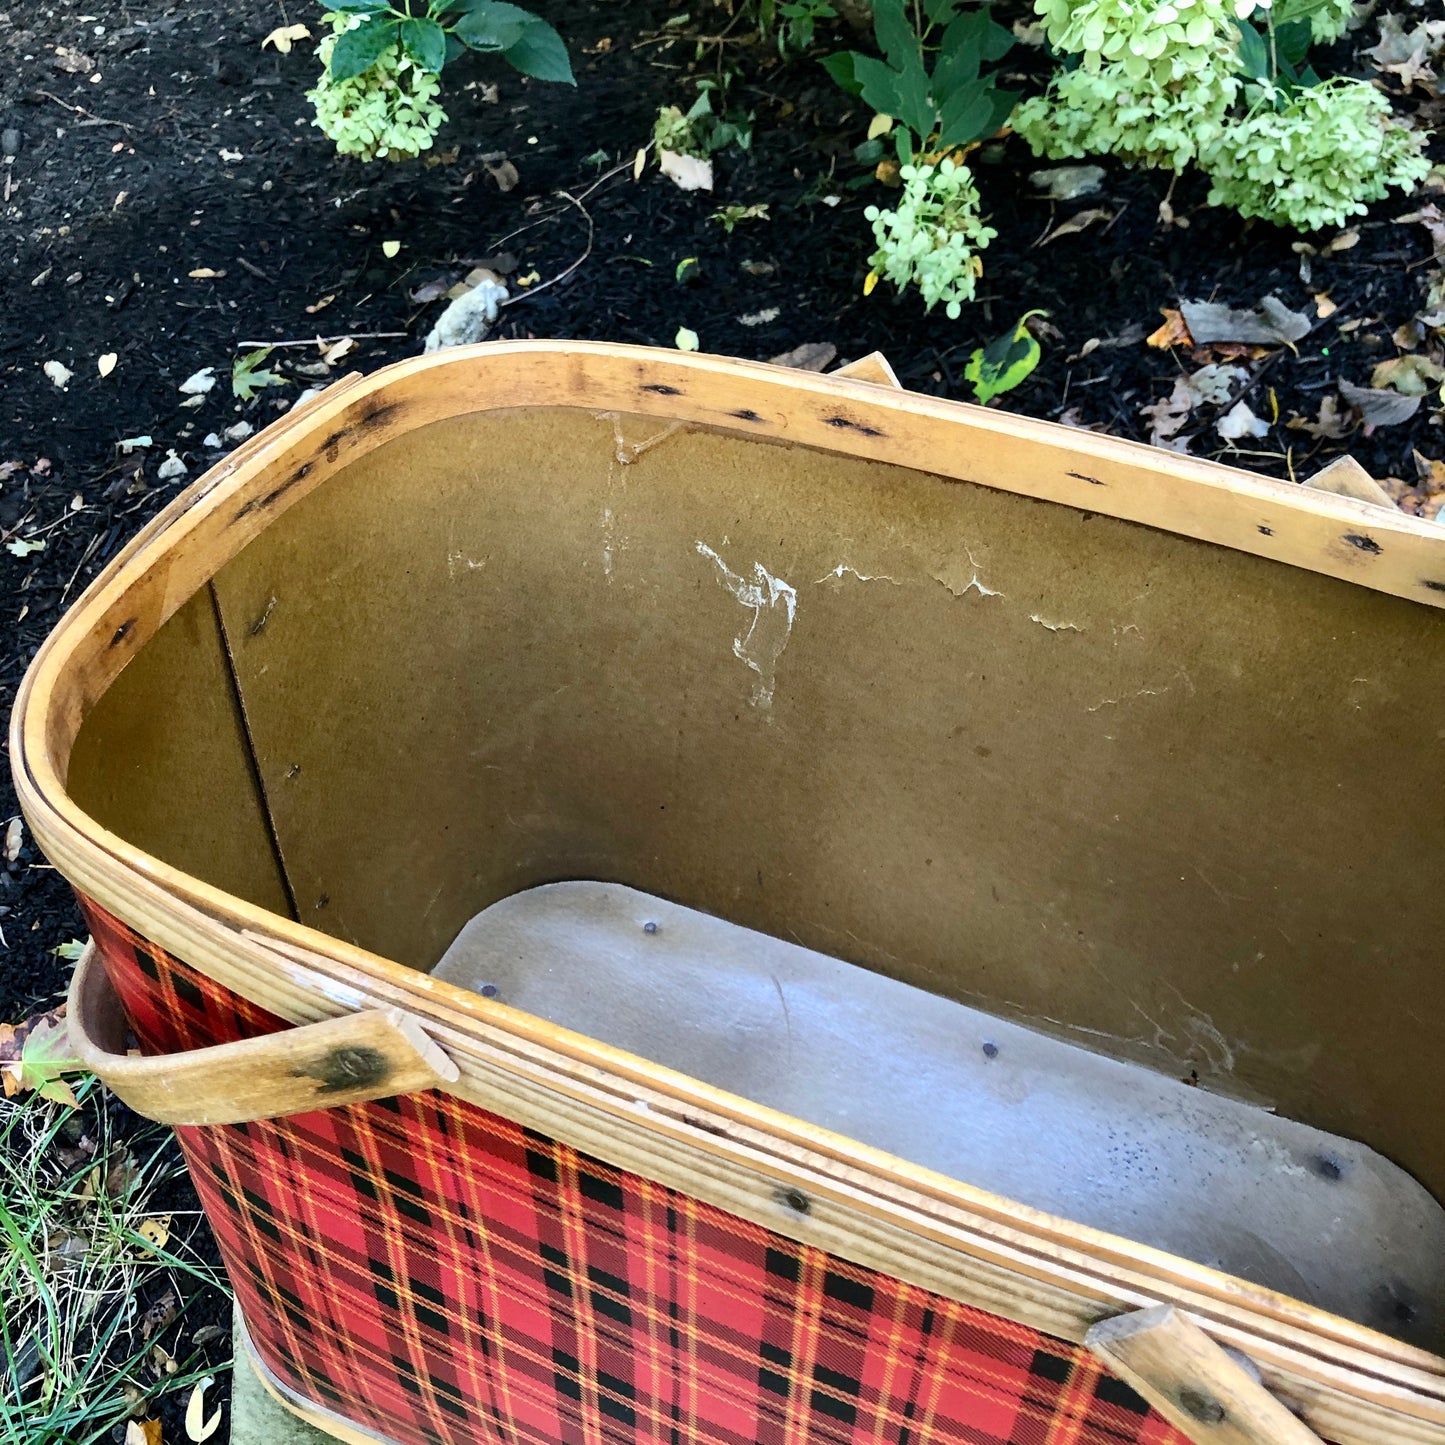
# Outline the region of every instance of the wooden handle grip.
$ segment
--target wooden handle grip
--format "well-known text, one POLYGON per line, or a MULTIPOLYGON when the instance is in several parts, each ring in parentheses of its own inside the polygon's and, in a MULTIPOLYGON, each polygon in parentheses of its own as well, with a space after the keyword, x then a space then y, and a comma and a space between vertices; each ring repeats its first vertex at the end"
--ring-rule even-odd
POLYGON ((92 943, 78 962, 68 994, 67 1030, 79 1059, 130 1107, 146 1117, 171 1125, 218 1125, 273 1118, 445 1086, 458 1078, 457 1066, 414 1020, 399 1010, 369 1010, 232 1043, 162 1056, 131 1056, 125 1052, 126 1023, 119 1002, 92 943))
POLYGON ((1094 1325, 1085 1336, 1085 1345, 1195 1445, 1322 1445, 1317 1435, 1264 1387, 1255 1375, 1174 1306, 1160 1306, 1113 1317, 1094 1325))

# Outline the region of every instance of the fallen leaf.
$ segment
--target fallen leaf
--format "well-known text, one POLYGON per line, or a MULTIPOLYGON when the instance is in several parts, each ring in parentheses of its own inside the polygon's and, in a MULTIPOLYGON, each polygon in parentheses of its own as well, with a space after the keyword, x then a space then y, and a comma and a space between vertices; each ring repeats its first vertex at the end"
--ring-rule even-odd
POLYGON ((1371 427, 1399 425, 1413 418, 1422 402, 1420 396, 1406 396, 1392 390, 1379 390, 1360 386, 1342 379, 1339 384, 1340 394, 1359 414, 1364 424, 1371 427))
POLYGON ((8 821, 0 848, 6 863, 13 863, 18 858, 23 841, 24 827, 22 818, 17 816, 8 821))
POLYGON ((124 1445, 163 1445, 161 1420, 157 1419, 143 1421, 131 1420, 127 1422, 124 1445))
POLYGON ((273 46, 280 54, 289 54, 295 42, 311 38, 311 32, 306 25, 298 23, 279 27, 271 32, 263 39, 261 47, 263 51, 267 46, 273 46))
POLYGON ((193 1345, 201 1347, 219 1340, 230 1338, 231 1331, 226 1326, 215 1324, 207 1324, 196 1329, 191 1337, 193 1345))
POLYGON ((1062 237, 1081 233, 1100 220, 1113 220, 1115 213, 1103 208, 1094 208, 1081 211, 1063 222, 1039 242, 1040 245, 1046 245, 1062 237))
POLYGON ((890 134, 894 123, 892 116, 880 113, 874 115, 867 130, 867 139, 871 140, 890 134))
POLYGON ((401 248, 401 243, 396 240, 386 240, 381 243, 381 250, 384 256, 388 259, 394 258, 398 255, 401 248))
POLYGON ((118 361, 118 353, 111 352, 100 355, 97 360, 97 368, 99 375, 102 379, 106 378, 114 371, 118 361))
POLYGON ((1407 396, 1421 397, 1429 393, 1445 381, 1445 368, 1423 355, 1411 353, 1381 362, 1375 368, 1371 377, 1371 388, 1378 390, 1390 389, 1407 396))
POLYGON ((198 1445, 209 1438, 218 1429, 222 1416, 222 1409, 219 1405, 208 1420, 204 1418, 204 1395, 207 1388, 214 1382, 212 1376, 206 1376, 196 1383, 189 1398, 185 1416, 185 1428, 188 1438, 198 1445))
POLYGON ((322 359, 328 365, 333 365, 347 355, 356 348, 356 341, 350 337, 344 337, 322 351, 322 359))
POLYGON ((1334 314, 1339 309, 1327 293, 1321 292, 1314 295, 1313 299, 1316 306, 1316 312, 1318 319, 1323 320, 1334 314))
POLYGON ((1166 320, 1157 330, 1147 337, 1146 344, 1157 349, 1167 349, 1177 346, 1194 346, 1194 340, 1180 311, 1172 308, 1160 308, 1166 320))
POLYGON ((208 366, 196 371, 177 388, 182 394, 196 396, 203 396, 209 393, 215 385, 215 367, 208 366))
POLYGON ((483 159, 483 164, 488 174, 503 194, 508 193, 516 187, 520 178, 516 166, 508 159, 504 158, 495 163, 483 159))
POLYGON ((1100 190, 1106 173, 1102 167, 1095 165, 1070 165, 1033 171, 1029 177, 1030 183, 1045 199, 1062 202, 1080 198, 1094 194, 1100 190))
POLYGON ((42 369, 47 378, 51 380, 54 385, 63 390, 67 388, 74 373, 62 363, 55 360, 51 360, 44 363, 42 369))
POLYGON ((1262 437, 1268 435, 1270 424, 1254 414, 1245 401, 1241 399, 1233 408, 1216 422, 1216 431, 1225 440, 1234 441, 1249 437, 1262 437))
POLYGON ((173 1322, 178 1312, 178 1301, 173 1291, 167 1290, 165 1294, 149 1306, 142 1317, 141 1323, 142 1339, 148 1342, 152 1336, 161 1332, 173 1322))
POLYGON ((739 323, 744 326, 753 327, 766 324, 776 319, 779 314, 779 307, 768 307, 753 313, 742 314, 737 318, 739 323))
POLYGON ((712 159, 700 158, 662 149, 659 153, 660 170, 682 190, 687 191, 703 190, 712 191, 714 182, 712 159))
POLYGON ((22 558, 32 553, 41 551, 45 549, 46 544, 44 539, 29 539, 15 538, 5 544, 5 549, 14 556, 22 558))
POLYGON ((77 49, 64 45, 55 47, 54 55, 51 63, 54 68, 72 74, 88 73, 92 71, 95 63, 93 59, 77 49))
POLYGON ((836 346, 831 343, 805 343, 794 349, 768 358, 771 365, 822 373, 834 360, 838 354, 836 346))
POLYGON ((199 267, 188 272, 188 276, 192 279, 218 279, 225 276, 225 271, 207 267, 199 267))
POLYGON ((1311 324, 1306 316, 1292 311, 1275 297, 1267 295, 1254 310, 1243 310, 1208 302, 1182 302, 1180 309, 1191 336, 1197 345, 1215 342, 1285 344, 1296 342, 1308 334, 1311 324))
POLYGON ((1352 249, 1359 243, 1360 235, 1358 228, 1353 227, 1336 234, 1321 250, 1321 254, 1326 255, 1335 254, 1352 249))
POLYGON ((1433 82, 1437 77, 1430 63, 1445 53, 1445 20, 1425 21, 1407 32, 1403 17, 1388 12, 1380 16, 1380 40, 1375 47, 1364 52, 1383 73, 1396 75, 1407 90, 1413 88, 1415 84, 1433 82))
POLYGON ((1293 417, 1286 424, 1289 429, 1305 432, 1317 439, 1342 439, 1353 430, 1355 424, 1351 418, 1340 411, 1338 398, 1330 393, 1321 399, 1317 417, 1314 421, 1301 417, 1293 417))
POLYGON ((137 1231, 155 1250, 162 1248, 168 1243, 172 1215, 155 1216, 142 1220, 137 1231))
POLYGON ((675 347, 681 351, 690 352, 696 352, 699 348, 699 338, 695 332, 685 327, 679 327, 674 340, 675 347))
POLYGON ((304 309, 307 314, 316 314, 334 302, 335 298, 335 293, 331 293, 322 297, 316 302, 312 304, 308 304, 304 309))
POLYGON ((157 480, 163 482, 169 482, 179 480, 187 476, 188 472, 186 465, 173 448, 168 450, 166 456, 158 466, 156 474, 157 480))
POLYGON ((632 172, 634 181, 639 180, 645 167, 647 151, 647 147, 640 147, 634 156, 632 172))
POLYGON ((148 448, 153 445, 153 438, 149 435, 138 435, 138 436, 122 439, 118 441, 117 445, 123 455, 128 455, 139 449, 148 448))

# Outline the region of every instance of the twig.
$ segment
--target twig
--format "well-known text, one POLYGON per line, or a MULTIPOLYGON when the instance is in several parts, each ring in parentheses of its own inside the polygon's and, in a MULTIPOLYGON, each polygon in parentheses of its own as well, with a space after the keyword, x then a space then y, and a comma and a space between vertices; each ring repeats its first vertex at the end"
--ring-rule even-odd
POLYGON ((237 350, 263 348, 273 349, 287 347, 310 346, 320 344, 330 344, 344 340, 385 339, 397 339, 407 337, 409 333, 402 331, 390 331, 371 333, 352 333, 328 337, 317 336, 299 339, 271 340, 243 340, 233 343, 233 349, 237 350))
POLYGON ((71 105, 52 93, 43 90, 35 92, 45 98, 51 100, 71 113, 83 115, 94 121, 104 125, 114 125, 128 131, 135 130, 134 126, 124 122, 102 118, 80 106, 71 105))
POLYGON ((260 268, 243 256, 237 255, 236 260, 241 267, 256 277, 270 284, 275 284, 273 279, 260 268))
POLYGON ((577 259, 561 272, 554 276, 502 301, 500 305, 505 306, 530 298, 539 292, 565 279, 578 269, 590 256, 592 252, 595 230, 594 222, 590 214, 577 198, 566 192, 558 192, 563 198, 579 209, 588 223, 588 238, 585 250, 577 259))

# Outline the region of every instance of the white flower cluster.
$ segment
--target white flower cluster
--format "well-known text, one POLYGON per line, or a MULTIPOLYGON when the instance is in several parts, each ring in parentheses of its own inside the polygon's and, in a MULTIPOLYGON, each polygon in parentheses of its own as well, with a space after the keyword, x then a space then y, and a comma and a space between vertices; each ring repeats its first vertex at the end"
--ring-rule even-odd
POLYGON ((1365 81, 1339 79, 1286 92, 1244 85, 1237 22, 1261 18, 1277 25, 1308 19, 1313 40, 1330 40, 1342 34, 1353 12, 1353 0, 1034 0, 1053 47, 1079 57, 1077 68, 1058 73, 1044 96, 1025 101, 1016 109, 1012 124, 1038 154, 1062 159, 1108 153, 1137 164, 1180 170, 1196 161, 1215 183, 1209 200, 1254 216, 1308 230, 1343 224, 1392 186, 1413 187, 1429 170, 1423 151, 1429 136, 1410 130, 1394 118, 1388 100, 1365 81), (1253 103, 1243 120, 1235 115, 1242 97, 1253 103))
POLYGON ((334 33, 322 40, 316 52, 323 68, 315 89, 306 94, 316 112, 315 124, 336 143, 338 152, 368 160, 376 158, 410 159, 432 146, 435 136, 448 117, 438 102, 440 83, 437 75, 418 66, 395 45, 384 50, 376 62, 360 75, 339 82, 330 76, 330 57, 338 35, 360 23, 360 16, 328 13, 334 33))
POLYGON ((983 264, 978 253, 998 234, 984 223, 979 213, 979 196, 969 167, 945 157, 933 164, 919 162, 901 167, 902 193, 895 208, 866 207, 865 216, 871 222, 878 248, 869 260, 874 275, 884 277, 900 289, 916 283, 929 310, 942 301, 949 319, 958 319, 963 302, 972 301, 983 264))
POLYGON ((1389 100, 1366 81, 1341 77, 1296 91, 1279 111, 1262 95, 1248 117, 1233 124, 1201 161, 1212 182, 1209 203, 1231 207, 1240 213, 1307 230, 1339 225, 1367 211, 1367 202, 1382 199, 1391 185, 1410 191, 1430 172, 1422 136, 1393 121, 1389 100))

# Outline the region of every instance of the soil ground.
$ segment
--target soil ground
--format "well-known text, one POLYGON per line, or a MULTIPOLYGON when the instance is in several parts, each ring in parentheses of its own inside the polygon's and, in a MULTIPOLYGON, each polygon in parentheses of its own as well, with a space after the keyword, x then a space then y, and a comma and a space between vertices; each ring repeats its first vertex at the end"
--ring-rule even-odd
MULTIPOLYGON (((881 349, 909 388, 967 400, 966 358, 1032 307, 1049 312, 1044 361, 1028 383, 1002 400, 1007 408, 1146 440, 1150 422, 1139 413, 1205 358, 1146 346, 1164 308, 1199 299, 1250 308, 1270 294, 1314 323, 1297 348, 1241 359, 1249 378, 1233 392, 1274 426, 1237 452, 1214 431, 1219 409, 1201 406, 1181 434, 1193 451, 1298 481, 1348 449, 1374 476, 1414 480, 1419 463, 1445 456, 1437 415, 1425 404, 1410 423, 1329 439, 1286 428, 1289 417, 1312 418, 1342 378, 1364 386, 1419 309, 1433 251, 1426 226, 1394 223, 1432 196, 1378 204, 1347 249, 1302 256, 1297 235, 1206 207, 1199 178, 1181 179, 1170 202, 1184 225, 1160 222, 1168 178, 1107 163, 1099 192, 1061 205, 1038 198, 1026 178, 1043 165, 1014 137, 975 156, 985 208, 999 234, 987 253, 980 301, 955 322, 884 285, 862 296, 871 239, 863 208, 888 196, 851 158, 868 118, 809 57, 787 63, 721 7, 654 0, 537 0, 570 43, 577 90, 529 81, 471 56, 446 72, 448 125, 424 164, 344 160, 310 123, 311 45, 283 55, 261 43, 276 26, 317 18, 301 0, 58 0, 0 10, 0 189, 0 541, 43 537, 45 549, 0 559, 0 714, 42 639, 90 578, 186 480, 160 477, 171 453, 194 479, 221 454, 205 440, 242 421, 259 428, 326 377, 414 355, 443 304, 439 294, 481 261, 507 272, 515 295, 493 335, 591 338, 666 346, 687 326, 707 351, 767 359, 808 342, 836 346, 839 362, 881 349), (635 181, 631 162, 661 104, 690 104, 695 74, 732 69, 731 106, 754 114, 753 149, 717 156, 715 194, 683 193, 651 167, 635 181), (288 384, 237 402, 227 382, 240 345, 360 336, 329 368, 315 343, 272 353, 288 384), (710 215, 721 205, 767 205, 769 215, 726 232, 710 215), (217 386, 192 408, 179 386, 201 368, 215 367, 217 386), (1093 209, 1106 212, 1081 230, 1045 240, 1060 223, 1093 209), (74 373, 63 390, 43 370, 49 361, 74 373), (145 434, 153 445, 126 453, 118 443, 145 434), (1319 318, 1314 297, 1325 294, 1336 310, 1319 318)), ((68 889, 28 840, 0 871, 0 1018, 18 1017, 62 991, 68 968, 49 951, 83 930, 68 889)), ((1374 74, 1359 51, 1377 38, 1370 30, 1332 53, 1345 71, 1374 74)), ((0 769, 0 828, 16 811, 6 769, 0 769)), ((1037 74, 1046 62, 1021 48, 1017 68, 1037 74)), ((824 50, 846 38, 825 30, 824 50)))

